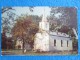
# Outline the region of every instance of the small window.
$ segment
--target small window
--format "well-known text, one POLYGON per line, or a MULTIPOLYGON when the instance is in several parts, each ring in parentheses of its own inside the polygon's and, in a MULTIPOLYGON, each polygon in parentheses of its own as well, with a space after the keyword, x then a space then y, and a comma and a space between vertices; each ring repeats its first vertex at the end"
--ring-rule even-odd
POLYGON ((61 39, 61 48, 63 45, 63 41, 61 39))
POLYGON ((56 46, 56 40, 54 40, 54 46, 56 46))
POLYGON ((68 46, 68 40, 67 42, 67 48, 68 46))

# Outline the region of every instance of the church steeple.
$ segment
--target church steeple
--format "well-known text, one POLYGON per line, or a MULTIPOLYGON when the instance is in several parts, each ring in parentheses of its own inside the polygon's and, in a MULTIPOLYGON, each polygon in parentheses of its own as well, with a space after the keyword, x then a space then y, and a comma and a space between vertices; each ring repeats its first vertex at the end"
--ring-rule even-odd
POLYGON ((49 31, 49 23, 46 18, 45 8, 44 8, 42 20, 43 21, 39 22, 39 27, 40 29, 45 31, 49 31))
POLYGON ((44 8, 42 19, 43 22, 46 22, 48 20, 46 18, 45 7, 44 8))

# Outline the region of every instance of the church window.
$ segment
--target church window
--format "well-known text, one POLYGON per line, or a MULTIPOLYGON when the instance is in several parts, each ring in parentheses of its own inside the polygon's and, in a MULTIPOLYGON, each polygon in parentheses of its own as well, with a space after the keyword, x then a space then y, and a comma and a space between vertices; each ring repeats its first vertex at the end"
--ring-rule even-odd
POLYGON ((61 39, 61 48, 63 45, 63 41, 61 39))
POLYGON ((54 46, 56 46, 56 40, 54 40, 54 46))
POLYGON ((67 48, 68 46, 68 40, 67 42, 67 48))

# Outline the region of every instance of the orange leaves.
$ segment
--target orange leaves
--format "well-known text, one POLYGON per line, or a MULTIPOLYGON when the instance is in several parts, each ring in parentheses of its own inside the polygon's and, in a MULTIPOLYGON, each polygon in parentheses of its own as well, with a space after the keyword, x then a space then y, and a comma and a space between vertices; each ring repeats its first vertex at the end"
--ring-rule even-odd
POLYGON ((32 19, 31 21, 31 16, 30 18, 28 17, 29 18, 25 17, 24 18, 22 17, 23 18, 19 17, 21 18, 17 19, 17 22, 12 29, 12 36, 18 40, 19 39, 23 41, 23 52, 24 50, 24 44, 27 43, 29 43, 32 47, 33 45, 34 39, 35 37, 36 32, 37 34, 38 28, 38 27, 36 23, 33 23, 32 19))
POLYGON ((16 24, 14 26, 12 30, 12 35, 19 38, 25 37, 23 38, 30 38, 26 40, 33 40, 34 38, 35 33, 38 31, 38 26, 34 23, 32 22, 31 17, 29 18, 30 17, 26 18, 28 17, 24 18, 20 18, 18 19, 16 24))

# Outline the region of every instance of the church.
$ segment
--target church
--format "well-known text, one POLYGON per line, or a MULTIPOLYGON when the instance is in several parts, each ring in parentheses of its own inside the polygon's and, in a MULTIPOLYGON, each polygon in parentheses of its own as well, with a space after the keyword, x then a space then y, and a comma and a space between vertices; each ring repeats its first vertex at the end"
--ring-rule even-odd
MULTIPOLYGON (((72 41, 71 37, 69 35, 65 33, 61 33, 62 32, 54 31, 53 32, 49 30, 49 23, 45 15, 45 13, 43 14, 42 21, 41 22, 39 22, 39 31, 37 32, 35 36, 35 40, 34 40, 34 51, 70 51, 70 50, 73 50, 72 41)), ((44 11, 45 12, 45 11, 44 11)))
MULTIPOLYGON (((71 36, 67 35, 69 34, 59 32, 57 31, 51 31, 49 30, 50 26, 50 24, 47 19, 45 15, 45 9, 43 15, 41 22, 39 22, 39 30, 35 35, 34 43, 34 47, 33 50, 36 51, 46 51, 44 52, 49 51, 69 51, 73 50, 72 40, 71 36)), ((17 49, 22 49, 22 43, 23 45, 22 41, 18 40, 17 39, 16 46, 17 49)), ((27 44, 25 45, 27 50, 30 50, 31 49, 29 44, 27 44)), ((76 34, 75 30, 73 28, 73 30, 75 33, 76 34)), ((78 37, 77 36, 77 38, 78 38, 78 37)))

